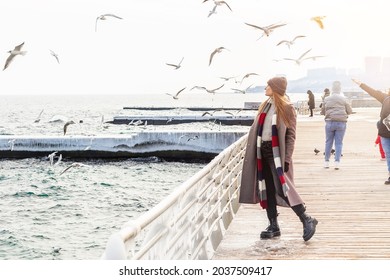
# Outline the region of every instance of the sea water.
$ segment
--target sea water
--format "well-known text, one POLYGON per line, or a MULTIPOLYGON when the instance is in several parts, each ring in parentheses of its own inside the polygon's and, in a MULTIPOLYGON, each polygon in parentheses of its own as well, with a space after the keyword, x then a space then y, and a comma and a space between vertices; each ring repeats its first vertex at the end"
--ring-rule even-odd
MULTIPOLYGON (((64 259, 68 260, 99 259, 104 251, 109 236, 120 229, 123 224, 130 220, 135 219, 154 206, 181 184, 203 168, 208 162, 168 162, 156 157, 102 160, 98 159, 83 161, 83 167, 69 169, 62 176, 58 174, 75 161, 68 157, 51 166, 48 157, 17 159, 4 159, 0 156, 0 260, 45 259, 64 259)), ((65 121, 72 120, 76 123, 68 127, 67 134, 70 138, 75 135, 118 135, 128 134, 141 130, 159 131, 176 130, 200 131, 248 129, 235 126, 217 126, 212 123, 202 123, 159 126, 136 126, 107 124, 114 116, 127 115, 199 115, 204 113, 185 109, 187 107, 238 108, 231 113, 248 115, 256 113, 240 111, 246 101, 253 102, 264 100, 263 94, 201 94, 185 96, 178 100, 163 95, 105 95, 93 96, 89 95, 43 96, 0 96, 0 135, 62 135, 65 121), (123 107, 173 107, 177 109, 159 111, 124 110, 123 107)))

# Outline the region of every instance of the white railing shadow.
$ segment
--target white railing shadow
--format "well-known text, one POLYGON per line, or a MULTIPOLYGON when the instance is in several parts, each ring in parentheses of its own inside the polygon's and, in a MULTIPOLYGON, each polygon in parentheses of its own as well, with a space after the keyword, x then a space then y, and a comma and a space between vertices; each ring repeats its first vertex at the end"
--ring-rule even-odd
POLYGON ((135 220, 127 222, 120 231, 112 234, 107 243, 102 259, 147 259, 151 260, 176 259, 190 260, 195 259, 210 259, 221 241, 230 223, 233 219, 239 208, 238 198, 241 178, 241 171, 247 139, 247 134, 223 151, 206 166, 183 184, 157 205, 135 220))

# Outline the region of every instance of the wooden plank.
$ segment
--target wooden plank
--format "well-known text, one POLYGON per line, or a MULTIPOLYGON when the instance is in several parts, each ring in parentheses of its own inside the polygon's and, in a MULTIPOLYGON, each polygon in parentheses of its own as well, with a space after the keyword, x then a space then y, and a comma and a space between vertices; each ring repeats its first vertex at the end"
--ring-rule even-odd
POLYGON ((317 218, 319 222, 316 233, 310 241, 304 242, 302 238, 303 228, 298 218, 291 209, 279 207, 279 222, 281 229, 281 237, 271 240, 260 240, 259 233, 268 226, 265 210, 260 209, 258 205, 241 205, 237 214, 225 235, 213 258, 217 260, 240 259, 301 259, 305 260, 314 259, 390 259, 390 186, 383 183, 388 177, 386 162, 380 160, 378 148, 373 146, 377 134, 376 125, 379 114, 379 108, 356 108, 356 113, 350 116, 345 137, 340 169, 336 171, 332 166, 328 169, 323 168, 323 154, 325 139, 323 116, 315 115, 313 119, 306 116, 298 116, 296 148, 294 152, 294 164, 295 182, 299 192, 306 204, 308 213, 317 218), (321 152, 315 155, 314 148, 318 148, 321 152))

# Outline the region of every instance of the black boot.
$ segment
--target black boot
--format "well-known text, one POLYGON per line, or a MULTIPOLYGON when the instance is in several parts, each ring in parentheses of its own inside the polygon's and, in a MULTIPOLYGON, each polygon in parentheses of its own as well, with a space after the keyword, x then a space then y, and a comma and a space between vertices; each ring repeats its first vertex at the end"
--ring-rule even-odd
POLYGON ((304 241, 307 241, 312 238, 316 230, 316 226, 318 223, 318 221, 314 218, 311 217, 304 212, 298 216, 303 225, 303 237, 304 241))
POLYGON ((271 218, 270 220, 269 218, 270 224, 266 229, 266 230, 261 232, 260 237, 262 239, 270 239, 281 235, 279 226, 276 218, 271 218))

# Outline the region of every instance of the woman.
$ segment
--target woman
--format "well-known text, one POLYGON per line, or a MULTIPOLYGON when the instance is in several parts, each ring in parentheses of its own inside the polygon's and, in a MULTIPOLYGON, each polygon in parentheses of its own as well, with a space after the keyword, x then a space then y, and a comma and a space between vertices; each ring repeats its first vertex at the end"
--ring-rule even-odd
POLYGON ((260 235, 260 239, 269 239, 280 235, 280 229, 277 220, 277 205, 287 207, 291 207, 303 224, 303 241, 307 241, 314 235, 318 221, 307 214, 303 201, 294 187, 292 156, 294 148, 296 135, 296 114, 293 106, 286 95, 287 80, 283 77, 274 77, 268 81, 265 90, 265 94, 269 98, 261 104, 258 114, 250 129, 243 166, 240 194, 240 203, 254 204, 260 202, 260 206, 267 211, 267 216, 269 220, 269 226, 260 235))
POLYGON ((307 91, 308 97, 308 104, 310 112, 310 113, 309 117, 313 117, 313 111, 315 108, 315 99, 314 95, 311 90, 309 90, 307 91))
POLYGON ((382 105, 380 113, 380 119, 377 124, 378 130, 378 134, 380 137, 382 147, 385 153, 387 163, 388 175, 388 179, 384 183, 389 186, 390 182, 390 128, 386 120, 390 119, 390 93, 384 93, 380 91, 374 89, 356 79, 352 79, 358 86, 380 102, 382 105))

